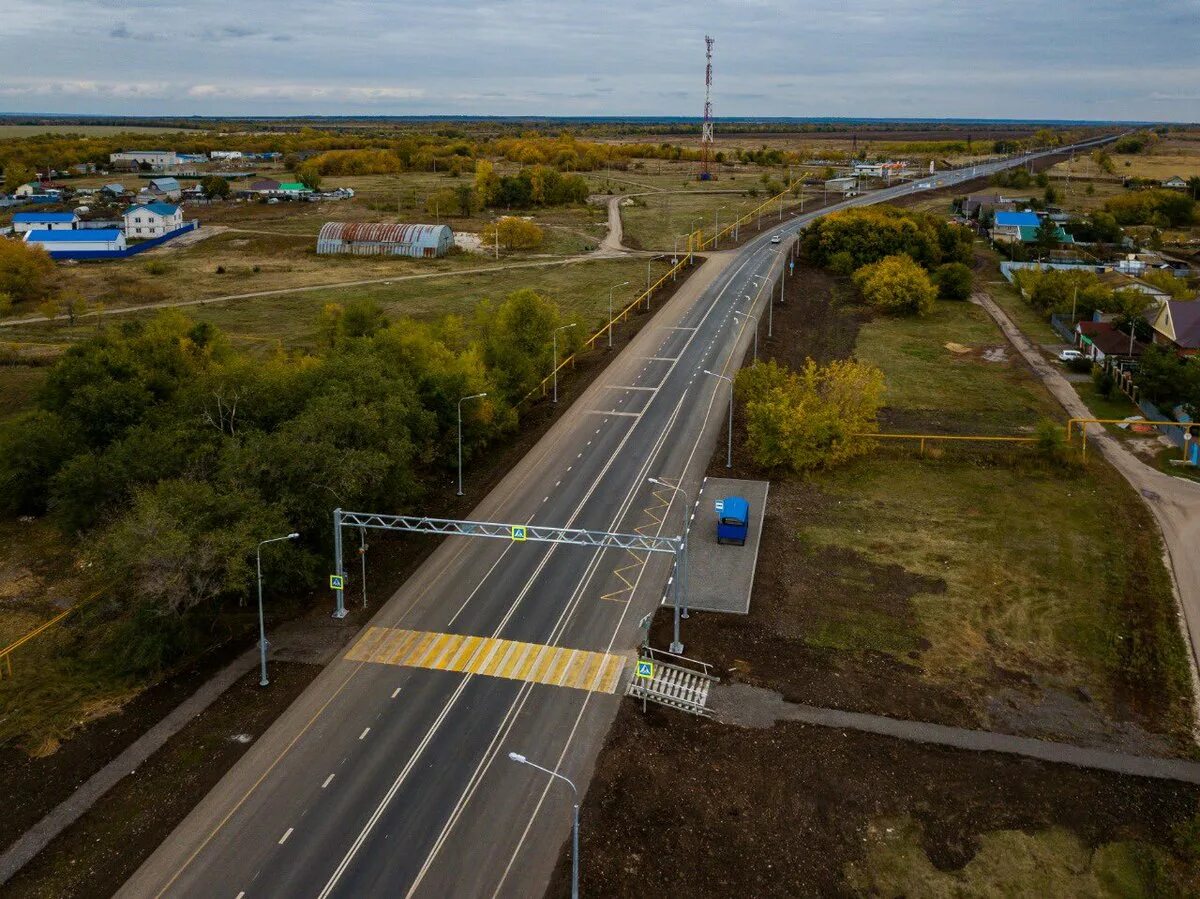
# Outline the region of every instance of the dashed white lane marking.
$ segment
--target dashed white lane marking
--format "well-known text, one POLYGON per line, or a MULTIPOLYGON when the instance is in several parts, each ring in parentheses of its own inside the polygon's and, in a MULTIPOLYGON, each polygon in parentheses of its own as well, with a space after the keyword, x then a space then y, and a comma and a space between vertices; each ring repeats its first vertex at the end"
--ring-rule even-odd
POLYGON ((396 687, 392 693, 390 698, 395 699, 401 691, 401 687, 396 687))
POLYGON ((544 503, 548 501, 549 497, 547 496, 543 498, 542 503, 544 503))
POLYGON ((358 739, 361 741, 366 737, 370 730, 370 728, 368 725, 363 731, 358 739))
POLYGON ((287 840, 293 832, 294 828, 289 828, 283 835, 278 842, 279 845, 283 845, 287 840))
POLYGON ((324 789, 328 787, 328 786, 334 778, 336 774, 332 773, 328 775, 328 776, 322 784, 321 788, 324 789))
POLYGON ((582 456, 582 452, 581 452, 577 454, 577 459, 580 459, 582 456))
POLYGON ((236 899, 244 899, 245 895, 245 891, 240 891, 235 898, 236 899))
POLYGON ((568 466, 567 471, 568 472, 570 472, 572 470, 573 466, 568 466))

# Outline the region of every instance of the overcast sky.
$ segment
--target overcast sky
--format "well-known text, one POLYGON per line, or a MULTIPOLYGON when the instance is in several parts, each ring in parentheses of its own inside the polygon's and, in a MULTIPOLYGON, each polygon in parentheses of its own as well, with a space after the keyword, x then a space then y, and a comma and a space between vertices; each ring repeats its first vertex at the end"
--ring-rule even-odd
POLYGON ((713 100, 715 115, 1053 118, 1200 121, 1200 0, 846 0, 818 5, 797 0, 699 0, 687 4, 666 0, 496 0, 485 4, 453 0, 187 0, 3 0, 0 16, 0 111, 154 115, 433 114, 548 115, 700 115, 703 99, 704 33, 715 36, 713 100))

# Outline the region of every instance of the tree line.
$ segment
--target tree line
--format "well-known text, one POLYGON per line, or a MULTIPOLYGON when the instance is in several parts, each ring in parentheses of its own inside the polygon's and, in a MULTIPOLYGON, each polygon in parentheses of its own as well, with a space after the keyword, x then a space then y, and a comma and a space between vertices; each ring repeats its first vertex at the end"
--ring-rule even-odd
POLYGON ((104 594, 82 618, 97 660, 123 673, 144 674, 162 669, 209 645, 225 629, 223 613, 252 589, 256 542, 298 529, 303 539, 271 554, 269 582, 283 592, 309 585, 330 550, 330 512, 335 506, 412 512, 433 484, 448 479, 456 459, 456 407, 461 396, 486 392, 487 398, 464 409, 464 457, 473 459, 515 431, 520 400, 551 370, 551 333, 562 321, 555 305, 529 289, 478 306, 470 340, 457 317, 426 325, 408 319, 389 323, 370 300, 325 307, 316 326, 323 347, 312 353, 278 351, 266 360, 234 349, 219 330, 175 311, 109 326, 69 349, 49 373, 35 407, 0 427, 0 515, 47 515, 64 533, 76 535, 87 576, 104 594))

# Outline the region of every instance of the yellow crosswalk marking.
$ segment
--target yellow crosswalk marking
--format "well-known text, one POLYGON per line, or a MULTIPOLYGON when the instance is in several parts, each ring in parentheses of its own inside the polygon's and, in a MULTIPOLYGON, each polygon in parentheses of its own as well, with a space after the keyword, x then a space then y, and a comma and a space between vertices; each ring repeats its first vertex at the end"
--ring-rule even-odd
POLYGON ((616 693, 626 659, 620 655, 485 637, 371 627, 356 642, 345 655, 349 660, 477 674, 606 693, 616 693))

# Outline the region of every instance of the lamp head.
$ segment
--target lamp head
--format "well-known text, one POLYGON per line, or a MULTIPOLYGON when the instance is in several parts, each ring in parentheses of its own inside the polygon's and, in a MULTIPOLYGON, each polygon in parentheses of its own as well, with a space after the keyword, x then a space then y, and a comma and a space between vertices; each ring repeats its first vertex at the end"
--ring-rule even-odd
POLYGON ((508 757, 513 761, 519 763, 527 763, 527 758, 523 755, 516 752, 509 752, 508 757))
POLYGON ((289 539, 295 539, 299 538, 300 534, 298 532, 294 532, 287 535, 288 540, 289 539))

